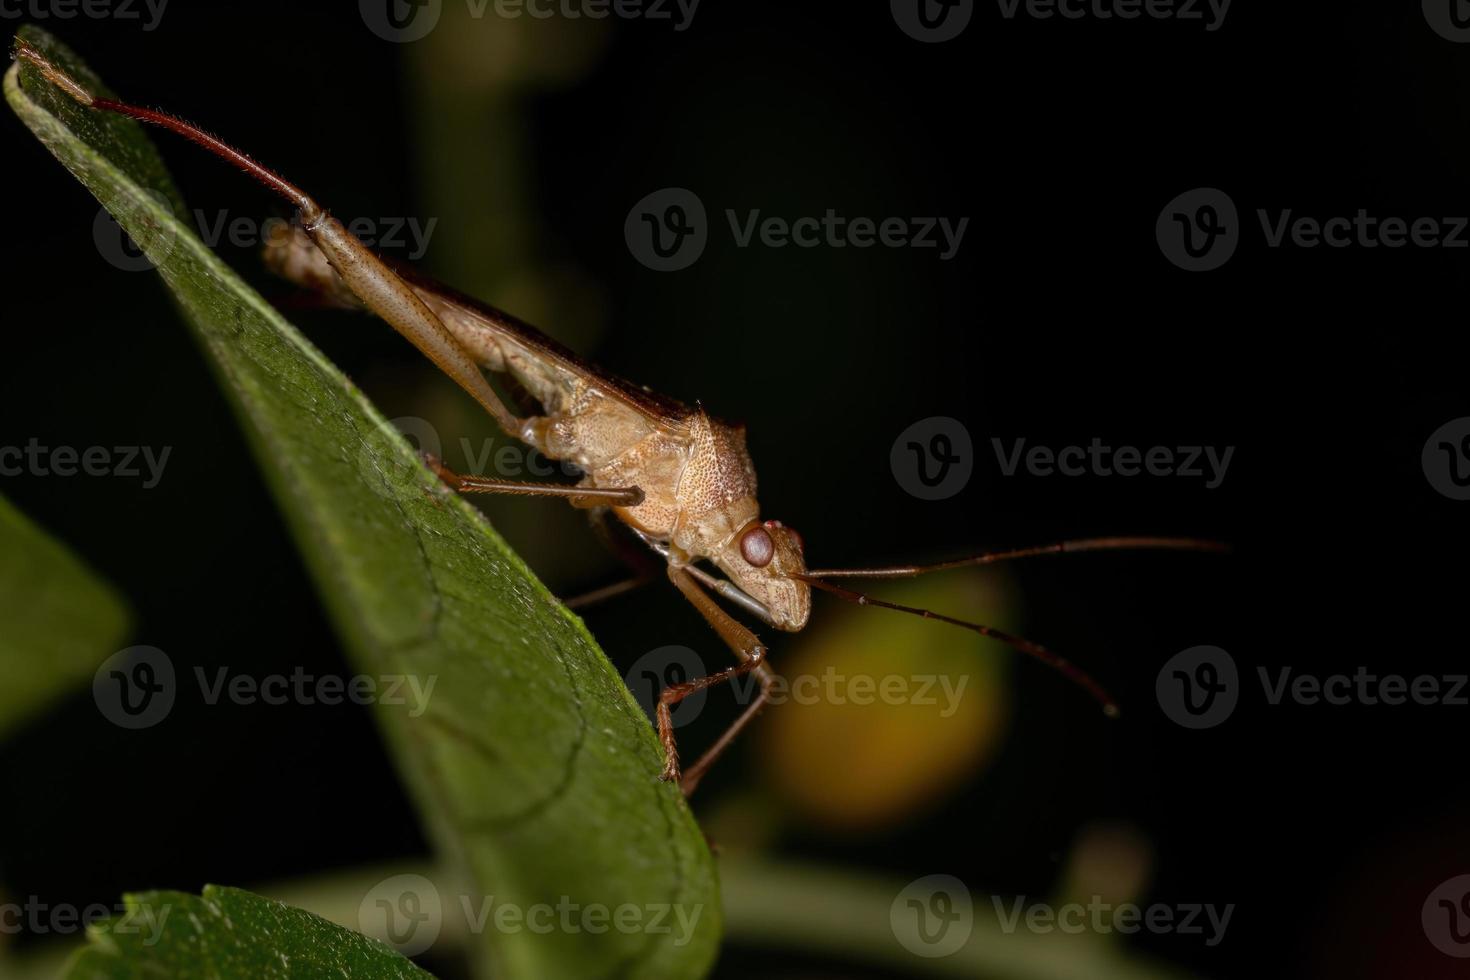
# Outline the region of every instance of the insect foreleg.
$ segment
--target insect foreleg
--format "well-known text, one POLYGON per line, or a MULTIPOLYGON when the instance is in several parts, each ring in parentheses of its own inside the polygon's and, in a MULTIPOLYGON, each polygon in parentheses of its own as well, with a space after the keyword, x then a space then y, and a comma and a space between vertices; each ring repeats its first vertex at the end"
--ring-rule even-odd
POLYGON ((686 797, 692 793, 707 770, 768 702, 775 676, 765 661, 766 649, 752 632, 731 617, 706 593, 684 568, 670 565, 667 576, 704 617, 741 661, 736 667, 692 681, 671 685, 662 692, 656 714, 659 735, 665 750, 665 767, 660 777, 667 780, 678 779, 686 797), (741 714, 704 754, 687 770, 681 774, 669 706, 698 691, 753 672, 760 685, 759 691, 741 714))

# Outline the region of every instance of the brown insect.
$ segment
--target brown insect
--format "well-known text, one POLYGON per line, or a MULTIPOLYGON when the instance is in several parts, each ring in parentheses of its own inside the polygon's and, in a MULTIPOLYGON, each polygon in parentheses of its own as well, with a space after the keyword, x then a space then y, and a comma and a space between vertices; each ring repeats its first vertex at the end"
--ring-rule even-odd
MULTIPOLYGON (((94 96, 24 41, 17 40, 16 56, 34 65, 45 78, 84 105, 175 131, 234 164, 296 207, 300 224, 268 243, 265 260, 275 272, 342 305, 366 309, 389 323, 481 404, 506 432, 552 459, 573 462, 584 474, 577 484, 534 483, 458 475, 432 458, 428 463, 457 492, 559 497, 602 518, 612 514, 664 560, 667 577, 732 650, 740 663, 724 671, 663 689, 655 716, 666 759, 661 779, 678 781, 688 795, 713 762, 764 706, 774 679, 763 643, 715 601, 711 592, 780 631, 799 632, 809 620, 813 587, 858 604, 898 610, 958 626, 995 638, 1053 667, 1087 690, 1111 717, 1118 713, 1114 700, 1087 673, 1037 644, 980 624, 875 599, 828 581, 837 578, 899 578, 1035 555, 1122 549, 1224 550, 1217 542, 1167 537, 1106 537, 972 556, 934 565, 854 569, 807 569, 801 536, 778 521, 760 519, 754 466, 746 450, 744 429, 604 373, 521 321, 374 254, 305 192, 232 147, 175 116, 94 96), (761 687, 753 700, 705 754, 681 774, 670 707, 694 692, 753 673, 761 687), (508 376, 539 404, 539 414, 516 415, 486 380, 485 371, 508 376), (721 579, 698 565, 703 560, 725 574, 721 579)), ((599 598, 622 591, 622 586, 601 590, 599 598)))

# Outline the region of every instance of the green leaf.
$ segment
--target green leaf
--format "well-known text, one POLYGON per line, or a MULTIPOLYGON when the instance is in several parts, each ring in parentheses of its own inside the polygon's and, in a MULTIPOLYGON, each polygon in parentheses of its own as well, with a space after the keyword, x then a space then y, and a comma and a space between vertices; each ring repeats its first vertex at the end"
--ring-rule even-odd
POLYGON ((206 885, 202 897, 166 891, 125 896, 122 916, 88 928, 90 943, 70 960, 64 980, 139 980, 164 977, 203 980, 246 977, 258 980, 316 977, 341 977, 356 980, 433 980, 432 976, 387 946, 304 911, 237 889, 206 885))
POLYGON ((129 612, 123 600, 70 551, 31 522, 6 500, 0 497, 0 625, 0 738, 44 709, 54 698, 88 681, 101 663, 122 644, 129 626, 129 612))
MULTIPOLYGON (((696 977, 709 970, 721 928, 713 859, 676 786, 657 781, 662 756, 651 727, 618 674, 577 619, 554 601, 475 509, 443 488, 359 392, 289 324, 242 282, 176 218, 183 208, 142 129, 73 104, 27 65, 6 75, 5 96, 22 120, 112 213, 157 266, 235 407, 359 672, 435 683, 426 705, 380 705, 376 711, 391 750, 447 866, 466 869, 473 886, 430 881, 446 916, 492 912, 480 929, 479 967, 488 975, 522 977, 696 977), (592 910, 592 920, 558 914, 552 929, 504 923, 492 913, 508 907, 525 913, 548 906, 592 910), (621 926, 601 926, 601 911, 625 910, 621 926), (673 912, 696 924, 681 934, 673 912), (627 908, 641 910, 633 929, 627 908)), ((26 27, 21 34, 91 88, 98 80, 48 34, 26 27)))

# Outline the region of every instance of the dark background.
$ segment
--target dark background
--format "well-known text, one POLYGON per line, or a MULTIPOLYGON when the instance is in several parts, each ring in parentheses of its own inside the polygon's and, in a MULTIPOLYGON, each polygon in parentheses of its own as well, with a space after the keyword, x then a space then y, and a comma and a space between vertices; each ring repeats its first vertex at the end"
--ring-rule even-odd
MULTIPOLYGON (((438 137, 419 112, 424 56, 370 34, 352 4, 172 2, 156 31, 108 21, 44 21, 129 98, 178 110, 263 158, 343 215, 438 215, 426 268, 531 318, 611 369, 749 424, 766 511, 800 528, 815 561, 831 565, 950 557, 970 550, 1105 533, 1179 533, 1230 540, 1234 556, 1090 556, 1016 567, 1028 634, 1087 663, 1130 710, 1112 725, 1057 677, 1023 663, 1014 670, 1015 719, 996 765, 884 833, 851 840, 793 826, 776 853, 879 870, 901 880, 947 871, 980 893, 1046 895, 1080 827, 1121 820, 1146 833, 1157 854, 1148 900, 1238 905, 1225 942, 1212 949, 1183 936, 1134 936, 1131 945, 1210 976, 1447 977, 1462 967, 1424 940, 1419 906, 1436 883, 1470 870, 1464 707, 1267 706, 1254 682, 1226 726, 1186 733, 1157 710, 1153 679, 1170 654, 1202 642, 1224 646, 1250 678, 1259 665, 1313 672, 1463 673, 1465 507, 1434 492, 1420 468, 1420 447, 1439 424, 1466 414, 1463 251, 1266 248, 1254 210, 1440 218, 1469 212, 1470 50, 1431 33, 1417 5, 1338 4, 1309 11, 1238 2, 1215 33, 1196 22, 1005 20, 984 2, 960 39, 924 46, 901 33, 884 5, 705 2, 686 32, 659 23, 609 21, 577 73, 508 87, 528 172, 514 196, 519 236, 496 239, 498 213, 476 210, 475 178, 504 118, 461 112, 464 148, 438 137), (724 207, 774 214, 969 215, 965 245, 952 262, 920 250, 736 249, 722 223, 724 207), (1234 445, 1236 458, 1219 490, 1194 480, 1002 477, 989 450, 991 436, 1061 446, 1096 437, 1116 445, 1234 445), (670 184, 695 189, 718 221, 705 257, 682 273, 652 273, 628 255, 622 223, 634 201, 670 184), (934 414, 962 419, 977 443, 976 477, 961 496, 929 504, 905 494, 889 473, 888 448, 904 426, 934 414), (1248 228, 1224 269, 1188 275, 1162 258, 1153 221, 1171 197, 1200 185, 1228 191, 1248 228), (529 305, 496 265, 553 269, 529 305), (464 173, 464 197, 434 181, 447 167, 464 173), (453 248, 479 235, 493 244, 477 256, 453 248)), ((344 671, 337 641, 227 407, 155 275, 114 270, 93 245, 94 201, 7 115, 4 340, 0 443, 174 446, 164 481, 152 491, 126 479, 6 478, 0 491, 93 563, 135 603, 137 638, 199 665, 344 671)), ((87 905, 135 888, 254 883, 423 853, 424 844, 364 709, 217 707, 182 703, 159 729, 119 734, 81 693, 0 748, 0 871, 8 893, 87 905)), ((448 387, 382 326, 308 310, 292 317, 392 415, 433 415, 448 387)), ((496 522, 563 593, 610 580, 616 564, 550 502, 516 501, 496 522)), ((704 628, 661 586, 587 616, 620 667, 662 643, 706 643, 704 628)), ((190 206, 264 216, 276 207, 263 190, 178 140, 159 141, 190 206)), ((731 943, 720 975, 868 976, 855 967, 731 943)), ((738 748, 696 798, 697 812, 758 777, 762 759, 738 748)), ((227 260, 274 298, 288 299, 250 250, 223 247, 227 260)), ((817 616, 880 615, 821 603, 817 616)))

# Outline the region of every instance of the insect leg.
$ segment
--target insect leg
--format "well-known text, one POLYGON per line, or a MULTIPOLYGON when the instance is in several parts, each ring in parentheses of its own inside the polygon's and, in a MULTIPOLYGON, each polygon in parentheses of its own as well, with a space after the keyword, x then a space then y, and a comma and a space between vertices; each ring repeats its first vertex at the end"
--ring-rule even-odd
POLYGON ((673 583, 696 608, 742 662, 736 666, 694 681, 671 685, 662 692, 656 713, 659 735, 664 746, 666 761, 661 778, 667 780, 679 779, 681 788, 686 796, 691 794, 710 767, 769 700, 775 676, 765 661, 766 649, 752 632, 731 617, 712 599, 684 569, 670 565, 667 574, 673 583), (697 691, 732 680, 753 672, 760 684, 760 690, 742 713, 703 755, 681 776, 678 754, 673 732, 670 706, 697 691))
POLYGON ((644 500, 643 491, 637 487, 613 488, 598 488, 573 485, 497 479, 457 474, 436 457, 425 453, 425 463, 452 489, 463 494, 492 493, 516 496, 543 496, 567 499, 573 506, 586 507, 612 505, 633 507, 644 500))
POLYGON ((44 77, 82 105, 128 117, 175 132, 236 165, 296 207, 304 229, 353 296, 401 334, 478 401, 512 437, 525 440, 524 421, 509 411, 468 353, 413 289, 303 190, 240 151, 177 116, 114 100, 95 97, 31 45, 19 40, 14 55, 31 63, 44 77))
POLYGON ((588 608, 638 589, 652 580, 652 576, 640 574, 576 595, 560 599, 565 608, 574 610, 588 608))
POLYGON ((633 571, 632 575, 624 579, 582 594, 562 599, 563 604, 570 609, 586 608, 624 594, 649 583, 657 577, 664 565, 656 556, 645 549, 623 529, 613 525, 608 507, 597 507, 589 512, 591 523, 598 538, 633 571))
POLYGON ((315 222, 306 216, 305 229, 349 289, 374 313, 399 332, 481 404, 510 436, 524 441, 526 420, 516 417, 504 404, 488 382, 482 371, 459 342, 409 285, 338 221, 323 212, 315 222))

